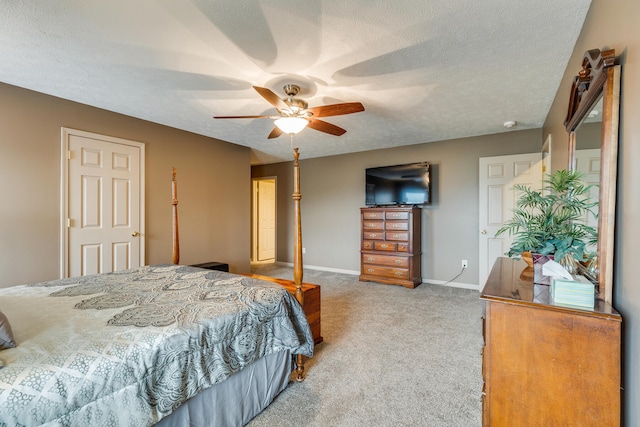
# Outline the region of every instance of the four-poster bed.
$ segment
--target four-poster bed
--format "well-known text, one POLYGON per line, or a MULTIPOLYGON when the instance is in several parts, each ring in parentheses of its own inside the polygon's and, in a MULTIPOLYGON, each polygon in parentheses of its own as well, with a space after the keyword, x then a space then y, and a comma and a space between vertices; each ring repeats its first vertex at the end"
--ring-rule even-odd
POLYGON ((296 181, 294 191, 295 216, 297 234, 293 293, 278 284, 249 277, 176 264, 179 259, 176 171, 172 178, 173 242, 172 264, 148 266, 123 271, 0 289, 0 308, 10 323, 17 347, 0 349, 0 425, 116 425, 121 426, 244 425, 265 408, 288 384, 293 370, 298 381, 304 380, 304 358, 313 356, 314 341, 303 308, 299 175, 297 148, 294 153, 296 181))

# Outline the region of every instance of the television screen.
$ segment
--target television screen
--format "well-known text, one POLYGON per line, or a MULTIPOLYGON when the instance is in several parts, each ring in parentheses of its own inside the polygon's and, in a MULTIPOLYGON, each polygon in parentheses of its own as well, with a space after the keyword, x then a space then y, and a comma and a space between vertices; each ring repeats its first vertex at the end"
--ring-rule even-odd
POLYGON ((365 205, 370 206, 409 205, 421 205, 430 203, 430 172, 429 163, 425 162, 372 168, 366 168, 366 198, 365 205))

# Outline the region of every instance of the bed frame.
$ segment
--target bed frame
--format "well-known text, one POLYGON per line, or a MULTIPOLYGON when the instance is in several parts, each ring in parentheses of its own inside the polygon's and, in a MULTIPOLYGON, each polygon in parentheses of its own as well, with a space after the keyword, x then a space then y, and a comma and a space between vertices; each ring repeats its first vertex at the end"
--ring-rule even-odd
MULTIPOLYGON (((301 213, 300 202, 301 198, 300 187, 299 148, 293 148, 294 188, 292 197, 294 204, 294 248, 293 273, 294 279, 293 284, 295 288, 293 293, 303 308, 305 306, 303 284, 302 230, 301 227, 301 213)), ((180 255, 179 244, 177 184, 177 175, 175 166, 172 170, 172 238, 173 242, 172 249, 172 263, 179 264, 180 255)), ((296 355, 296 380, 300 382, 305 380, 304 357, 301 355, 296 355)), ((319 331, 319 323, 318 326, 318 334, 314 336, 314 340, 318 341, 319 331)), ((319 321, 319 304, 318 306, 318 323, 319 321)), ((319 291, 318 293, 318 305, 319 303, 319 291)), ((279 279, 281 283, 283 279, 279 279)))

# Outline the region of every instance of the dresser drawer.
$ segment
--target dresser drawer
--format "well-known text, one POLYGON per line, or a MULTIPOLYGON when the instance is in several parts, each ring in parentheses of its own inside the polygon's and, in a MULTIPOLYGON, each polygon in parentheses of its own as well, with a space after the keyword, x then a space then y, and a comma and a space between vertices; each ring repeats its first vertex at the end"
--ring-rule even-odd
POLYGON ((407 231, 409 228, 409 223, 405 221, 386 221, 385 224, 385 229, 389 231, 396 230, 403 231, 407 231))
POLYGON ((391 232, 391 231, 386 233, 386 240, 391 241, 401 241, 405 242, 409 240, 409 233, 407 232, 391 232))
POLYGON ((397 246, 397 251, 400 252, 409 252, 409 244, 407 243, 398 243, 397 246))
POLYGON ((365 230, 383 230, 384 222, 382 221, 368 220, 366 220, 362 222, 362 228, 365 230))
POLYGON ((373 250, 373 243, 374 242, 370 241, 363 240, 362 243, 362 249, 365 250, 373 250))
POLYGON ((368 212, 364 212, 362 217, 363 217, 364 220, 371 219, 384 219, 384 212, 380 211, 371 211, 373 212, 366 211, 368 212))
POLYGON ((395 252, 396 250, 396 244, 394 243, 385 241, 381 242, 376 241, 375 243, 374 241, 374 250, 386 251, 390 251, 395 252))
POLYGON ((384 240, 385 236, 385 233, 381 231, 363 231, 363 238, 369 240, 384 240))
POLYGON ((405 220, 409 219, 409 213, 408 211, 398 212, 392 211, 388 211, 386 212, 385 213, 385 218, 389 220, 393 220, 396 219, 401 220, 405 220))
POLYGON ((383 266, 387 266, 407 268, 409 267, 409 261, 408 257, 386 255, 366 254, 362 254, 362 263, 367 264, 374 264, 383 266))
POLYGON ((362 274, 379 276, 384 277, 408 280, 409 278, 409 269, 404 269, 389 267, 369 265, 362 265, 362 274))

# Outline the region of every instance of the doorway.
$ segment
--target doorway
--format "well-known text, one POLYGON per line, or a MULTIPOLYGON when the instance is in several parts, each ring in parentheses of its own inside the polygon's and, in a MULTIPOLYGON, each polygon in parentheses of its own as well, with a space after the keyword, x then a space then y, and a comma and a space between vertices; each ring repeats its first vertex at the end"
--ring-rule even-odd
POLYGON ((276 177, 268 177, 266 178, 257 178, 252 180, 252 262, 255 263, 275 263, 276 253, 276 177))

